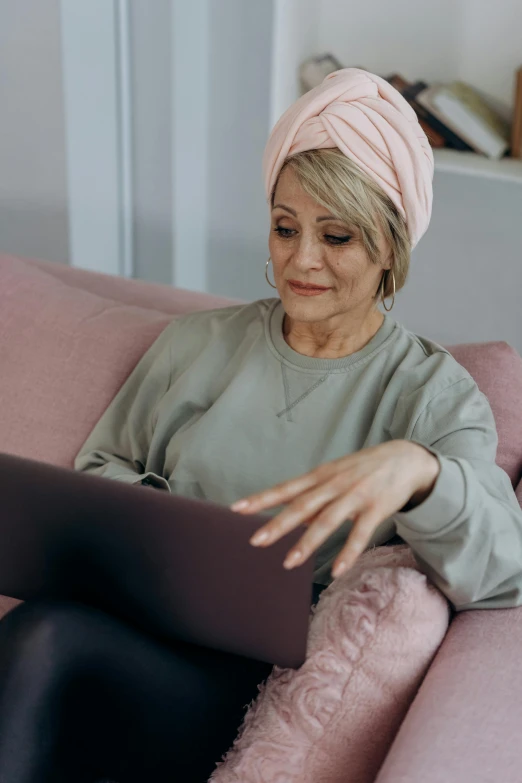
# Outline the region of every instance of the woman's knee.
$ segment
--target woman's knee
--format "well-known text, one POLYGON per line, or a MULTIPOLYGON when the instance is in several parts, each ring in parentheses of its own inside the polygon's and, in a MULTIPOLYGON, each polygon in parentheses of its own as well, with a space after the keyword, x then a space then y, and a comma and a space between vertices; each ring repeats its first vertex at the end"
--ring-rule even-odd
POLYGON ((4 616, 0 622, 0 671, 7 671, 15 665, 17 672, 41 670, 48 677, 58 669, 63 670, 72 668, 79 656, 85 653, 91 631, 95 620, 94 613, 87 607, 73 603, 45 600, 35 600, 21 604, 4 616))

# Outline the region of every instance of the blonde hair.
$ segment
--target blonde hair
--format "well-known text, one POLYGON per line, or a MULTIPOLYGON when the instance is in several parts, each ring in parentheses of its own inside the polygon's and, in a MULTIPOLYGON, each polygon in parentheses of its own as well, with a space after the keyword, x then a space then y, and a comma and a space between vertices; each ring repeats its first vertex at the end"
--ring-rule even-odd
MULTIPOLYGON (((387 194, 349 158, 337 148, 325 148, 301 152, 286 159, 279 173, 278 178, 286 167, 291 167, 304 190, 337 218, 344 221, 349 226, 359 229, 366 252, 371 261, 376 264, 382 263, 378 242, 379 237, 378 224, 389 245, 392 255, 392 268, 395 278, 395 290, 399 291, 405 284, 409 268, 411 245, 405 221, 387 194)), ((384 297, 391 296, 393 292, 391 270, 384 273, 384 297)), ((277 180, 271 194, 271 206, 273 207, 277 180)), ((380 296, 381 284, 374 297, 380 296)))

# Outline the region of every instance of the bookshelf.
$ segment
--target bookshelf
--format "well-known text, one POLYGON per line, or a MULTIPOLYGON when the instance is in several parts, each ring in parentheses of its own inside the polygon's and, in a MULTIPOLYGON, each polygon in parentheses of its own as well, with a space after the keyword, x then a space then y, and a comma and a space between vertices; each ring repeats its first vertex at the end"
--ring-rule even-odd
POLYGON ((512 181, 522 185, 522 160, 506 157, 499 160, 494 160, 473 152, 465 152, 447 148, 434 149, 435 172, 441 172, 452 173, 501 180, 512 181))

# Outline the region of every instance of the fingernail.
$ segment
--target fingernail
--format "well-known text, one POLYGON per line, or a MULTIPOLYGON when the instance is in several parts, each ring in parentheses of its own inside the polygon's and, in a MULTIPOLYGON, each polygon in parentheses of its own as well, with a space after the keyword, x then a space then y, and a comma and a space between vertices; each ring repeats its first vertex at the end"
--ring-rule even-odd
POLYGON ((264 531, 254 535, 250 540, 250 543, 255 546, 259 544, 268 539, 269 535, 266 531, 264 531))
POLYGON ((301 558, 302 554, 298 551, 294 551, 286 558, 283 564, 285 568, 289 568, 296 564, 301 558))
POLYGON ((348 565, 344 562, 339 562, 332 571, 332 576, 335 578, 339 576, 346 571, 348 565))
POLYGON ((239 510, 247 507, 250 501, 246 500, 239 500, 232 504, 230 508, 233 510, 239 510))

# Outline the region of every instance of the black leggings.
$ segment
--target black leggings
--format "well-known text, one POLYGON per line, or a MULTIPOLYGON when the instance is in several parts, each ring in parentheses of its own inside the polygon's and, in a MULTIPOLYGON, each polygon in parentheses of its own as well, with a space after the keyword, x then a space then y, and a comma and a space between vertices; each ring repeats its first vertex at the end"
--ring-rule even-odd
POLYGON ((90 606, 76 603, 34 601, 19 605, 0 621, 0 783, 89 783, 109 779, 121 783, 134 782, 205 783, 217 762, 232 744, 249 702, 257 696, 259 683, 269 676, 271 665, 185 643, 167 645, 90 606))
MULTIPOLYGON (((182 642, 168 645, 89 605, 69 602, 31 601, 16 607, 0 621, 0 783, 90 783, 108 779, 123 783, 163 783, 205 783, 218 762, 232 744, 249 703, 257 697, 258 685, 269 675, 272 665, 182 642)), ((319 596, 320 586, 314 586, 314 602, 319 596)))

